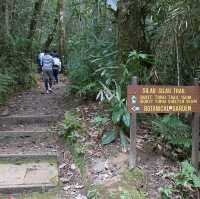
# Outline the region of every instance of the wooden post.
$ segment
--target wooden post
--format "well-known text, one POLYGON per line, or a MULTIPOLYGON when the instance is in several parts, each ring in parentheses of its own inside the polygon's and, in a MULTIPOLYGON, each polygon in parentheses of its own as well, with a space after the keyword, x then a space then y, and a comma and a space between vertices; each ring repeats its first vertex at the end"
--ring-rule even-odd
MULTIPOLYGON (((199 145, 200 141, 199 128, 200 127, 199 124, 200 113, 193 113, 192 130, 192 163, 194 167, 198 170, 199 156, 199 145)), ((198 80, 196 77, 194 80, 194 85, 198 86, 198 80)))
MULTIPOLYGON (((135 168, 136 164, 136 140, 137 126, 136 117, 136 113, 131 113, 131 119, 130 123, 131 121, 130 130, 130 144, 129 161, 129 168, 131 169, 135 168)), ((135 76, 133 77, 132 78, 132 85, 137 85, 137 81, 138 81, 136 76, 135 76)))

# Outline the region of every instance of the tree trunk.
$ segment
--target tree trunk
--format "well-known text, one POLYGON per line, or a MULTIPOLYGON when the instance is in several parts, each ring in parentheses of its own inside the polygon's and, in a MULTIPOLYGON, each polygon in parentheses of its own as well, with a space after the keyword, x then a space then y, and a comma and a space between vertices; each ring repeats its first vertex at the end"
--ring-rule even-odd
POLYGON ((118 39, 119 59, 119 63, 123 63, 126 61, 128 53, 133 50, 142 51, 147 53, 150 49, 145 37, 145 20, 146 14, 145 10, 143 6, 144 0, 119 0, 118 3, 118 9, 117 13, 118 21, 118 39))
POLYGON ((44 48, 48 49, 50 46, 57 32, 57 30, 59 19, 59 0, 57 1, 57 5, 56 14, 54 21, 54 25, 52 31, 50 32, 44 45, 44 48))
POLYGON ((28 36, 29 41, 30 39, 30 44, 29 49, 32 45, 32 41, 36 32, 37 27, 37 23, 40 15, 41 13, 42 7, 42 3, 43 5, 44 0, 37 0, 35 3, 33 14, 32 19, 30 24, 30 28, 28 36))
POLYGON ((59 39, 59 53, 61 57, 62 61, 64 59, 65 47, 64 42, 65 44, 65 32, 64 17, 64 0, 59 0, 59 36, 60 34, 59 39))
POLYGON ((9 1, 8 3, 9 0, 5 0, 5 32, 8 37, 10 31, 8 30, 10 30, 9 23, 9 3, 8 5, 9 1))
POLYGON ((99 30, 98 29, 98 25, 99 11, 99 0, 95 0, 94 4, 93 13, 93 17, 94 15, 93 20, 93 24, 95 35, 98 36, 99 30))

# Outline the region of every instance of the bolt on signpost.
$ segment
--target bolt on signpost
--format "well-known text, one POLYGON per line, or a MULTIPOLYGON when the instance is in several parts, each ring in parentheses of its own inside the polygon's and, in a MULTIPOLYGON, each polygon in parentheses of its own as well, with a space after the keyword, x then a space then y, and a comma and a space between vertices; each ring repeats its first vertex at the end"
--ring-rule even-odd
POLYGON ((131 114, 130 142, 129 164, 129 168, 134 168, 136 165, 136 138, 137 126, 136 119, 137 113, 176 113, 193 112, 192 133, 192 162, 194 166, 198 169, 199 142, 200 142, 199 128, 200 108, 200 86, 198 85, 198 81, 196 78, 195 81, 194 86, 168 86, 146 85, 137 85, 137 77, 132 77, 132 84, 128 86, 128 109, 131 114))

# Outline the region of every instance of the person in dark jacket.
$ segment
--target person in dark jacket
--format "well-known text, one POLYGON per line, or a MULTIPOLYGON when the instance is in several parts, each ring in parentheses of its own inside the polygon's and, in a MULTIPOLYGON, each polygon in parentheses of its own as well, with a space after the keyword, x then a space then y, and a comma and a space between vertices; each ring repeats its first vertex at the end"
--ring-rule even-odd
POLYGON ((43 55, 41 62, 42 64, 42 68, 44 83, 46 91, 47 94, 52 92, 52 88, 53 74, 53 68, 54 62, 53 58, 50 54, 48 50, 45 50, 44 57, 43 55))
POLYGON ((53 59, 54 62, 53 67, 53 74, 55 82, 56 83, 58 84, 58 80, 59 82, 58 77, 59 73, 61 70, 61 61, 58 55, 59 54, 54 54, 53 59))

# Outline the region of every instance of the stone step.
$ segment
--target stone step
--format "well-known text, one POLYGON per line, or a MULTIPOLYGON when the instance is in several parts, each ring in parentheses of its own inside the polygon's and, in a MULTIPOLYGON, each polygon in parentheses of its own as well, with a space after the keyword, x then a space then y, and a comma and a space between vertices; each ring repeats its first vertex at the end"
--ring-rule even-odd
POLYGON ((15 130, 11 131, 0 131, 0 141, 1 139, 12 138, 16 138, 20 137, 24 138, 31 137, 35 137, 39 138, 45 136, 49 136, 53 135, 52 133, 47 130, 46 131, 44 130, 33 131, 29 130, 15 130))
POLYGON ((49 160, 47 161, 54 160, 57 162, 57 158, 58 156, 57 152, 52 152, 44 153, 40 152, 42 153, 36 153, 22 154, 24 153, 18 154, 0 154, 0 163, 8 162, 25 161, 42 161, 49 160))
POLYGON ((0 198, 3 199, 7 199, 11 197, 11 196, 15 198, 13 199, 23 199, 21 198, 26 199, 62 199, 67 197, 64 197, 64 192, 60 190, 58 190, 58 188, 53 189, 51 188, 52 189, 44 192, 43 190, 38 192, 33 192, 27 191, 24 193, 20 192, 22 193, 8 194, 0 194, 0 198))
POLYGON ((52 184, 48 184, 42 183, 44 184, 36 184, 32 185, 24 184, 20 185, 22 184, 11 185, 9 184, 0 186, 0 193, 3 194, 13 194, 29 192, 45 192, 56 187, 57 186, 52 184))
POLYGON ((58 121, 62 119, 59 115, 14 115, 10 116, 0 117, 0 125, 8 125, 25 124, 29 124, 40 123, 38 124, 45 123, 53 123, 58 121))
POLYGON ((57 163, 52 161, 45 161, 37 162, 30 161, 32 162, 25 162, 20 164, 20 165, 12 163, 1 163, 0 166, 0 193, 3 194, 12 194, 26 192, 28 191, 33 192, 47 191, 48 190, 54 188, 58 186, 58 172, 57 163))

